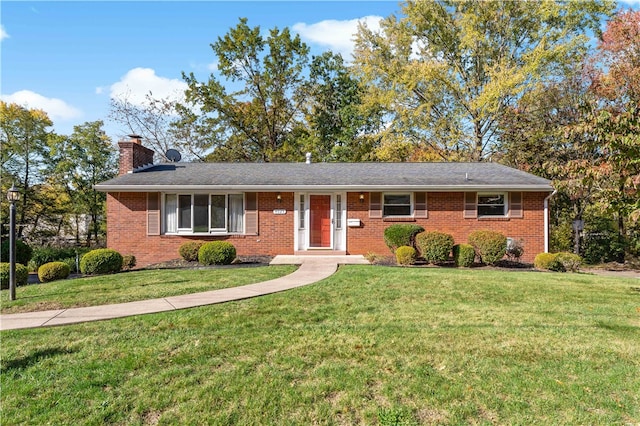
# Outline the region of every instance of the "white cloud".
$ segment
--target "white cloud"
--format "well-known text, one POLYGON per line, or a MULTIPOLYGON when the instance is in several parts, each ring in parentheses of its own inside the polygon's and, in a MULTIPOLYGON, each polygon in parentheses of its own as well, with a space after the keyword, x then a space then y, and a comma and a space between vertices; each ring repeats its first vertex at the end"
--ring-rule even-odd
POLYGON ((150 94, 155 99, 168 99, 181 101, 188 86, 184 81, 176 79, 170 79, 156 75, 155 70, 148 68, 142 68, 138 67, 130 70, 117 82, 110 86, 110 97, 117 99, 125 99, 129 102, 135 105, 144 105, 146 102, 146 96, 150 94))
POLYGON ((60 120, 70 120, 78 118, 83 115, 82 111, 68 104, 63 100, 55 98, 48 98, 37 93, 27 90, 22 90, 9 95, 1 95, 0 98, 4 101, 10 103, 14 103, 30 109, 40 109, 45 111, 53 122, 60 120))
POLYGON ((8 33, 6 31, 3 25, 0 25, 0 41, 4 40, 5 39, 10 37, 8 33))
POLYGON ((354 47, 355 34, 357 33, 358 23, 362 22, 366 24, 371 30, 376 31, 380 28, 380 22, 383 18, 379 16, 367 16, 356 19, 339 21, 337 20, 327 20, 312 24, 301 23, 297 23, 293 25, 292 29, 296 32, 306 41, 327 47, 334 52, 342 54, 344 60, 350 60, 354 47))

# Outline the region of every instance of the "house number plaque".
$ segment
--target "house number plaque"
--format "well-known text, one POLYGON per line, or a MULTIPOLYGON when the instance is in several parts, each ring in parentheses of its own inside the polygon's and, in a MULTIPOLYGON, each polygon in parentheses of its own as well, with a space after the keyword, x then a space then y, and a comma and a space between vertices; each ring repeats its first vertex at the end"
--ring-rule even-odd
POLYGON ((284 209, 274 209, 273 212, 274 215, 284 215, 286 214, 286 210, 284 209))

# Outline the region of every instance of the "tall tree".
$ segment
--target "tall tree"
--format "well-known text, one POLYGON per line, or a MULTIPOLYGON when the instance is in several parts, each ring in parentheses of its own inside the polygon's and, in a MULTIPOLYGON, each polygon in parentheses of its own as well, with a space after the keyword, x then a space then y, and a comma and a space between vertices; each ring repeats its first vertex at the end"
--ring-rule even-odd
POLYGON ((379 108, 365 109, 361 102, 365 89, 350 71, 340 54, 326 52, 321 55, 313 57, 310 66, 309 80, 307 89, 306 118, 309 136, 305 144, 305 150, 313 153, 314 157, 322 161, 360 161, 371 160, 373 151, 378 142, 377 134, 382 122, 379 108))
POLYGON ((117 173, 115 151, 110 140, 102 129, 103 121, 95 121, 76 126, 72 135, 67 138, 60 138, 53 140, 50 146, 51 154, 52 175, 58 180, 64 183, 70 200, 72 213, 77 217, 84 215, 89 218, 89 222, 85 237, 87 245, 92 241, 99 243, 101 220, 104 216, 105 194, 95 190, 94 185, 114 177, 117 173))
POLYGON ((564 79, 537 85, 520 98, 516 106, 505 111, 500 120, 500 135, 503 151, 497 159, 503 163, 552 180, 558 193, 553 199, 552 236, 558 236, 559 232, 568 233, 561 240, 575 242, 570 246, 552 247, 553 250, 578 250, 580 233, 575 231, 571 237, 573 221, 584 220, 588 209, 595 201, 599 189, 597 169, 592 166, 602 158, 602 153, 594 146, 592 134, 574 130, 582 123, 584 108, 593 100, 582 67, 575 67, 574 71, 564 79))
POLYGON ((183 76, 189 87, 186 94, 188 103, 182 110, 184 116, 183 123, 200 134, 200 138, 207 138, 213 149, 210 159, 229 161, 277 161, 303 157, 292 134, 300 124, 302 117, 301 105, 304 100, 304 73, 308 60, 308 48, 297 35, 293 37, 288 29, 272 29, 266 37, 261 36, 260 27, 249 27, 246 18, 241 18, 239 24, 210 46, 217 56, 219 79, 212 74, 206 83, 199 82, 193 74, 183 76), (230 91, 224 83, 238 90, 230 91))
POLYGON ((593 135, 593 147, 603 154, 594 167, 599 171, 601 187, 599 201, 606 211, 616 217, 618 230, 622 237, 626 237, 628 221, 638 222, 640 215, 640 11, 620 11, 609 21, 598 46, 592 78, 591 89, 597 100, 589 105, 582 126, 576 129, 580 132, 593 135))
POLYGON ((168 149, 178 149, 183 155, 183 160, 203 160, 208 148, 205 141, 200 138, 191 137, 191 129, 185 120, 180 127, 176 127, 181 111, 181 107, 177 101, 169 98, 161 99, 155 98, 152 93, 147 93, 144 104, 137 104, 132 102, 126 97, 112 99, 109 118, 123 126, 129 134, 136 134, 142 136, 150 148, 152 148, 161 159, 166 160, 165 155, 168 149))
POLYGON ((428 151, 438 154, 442 159, 483 160, 500 151, 499 123, 502 116, 521 96, 540 82, 551 81, 562 76, 567 66, 581 59, 587 47, 589 31, 598 32, 601 17, 611 12, 615 4, 608 0, 579 2, 546 0, 537 2, 436 0, 432 1, 408 1, 402 8, 402 18, 391 16, 382 22, 380 33, 361 26, 356 40, 355 63, 358 72, 370 87, 367 102, 382 105, 388 113, 389 122, 384 136, 393 139, 400 137, 412 143, 426 146, 428 151))
MULTIPOLYGON (((40 209, 40 197, 38 186, 42 179, 40 172, 40 163, 45 152, 52 122, 44 111, 26 108, 21 106, 0 101, 0 143, 2 147, 0 154, 3 194, 13 182, 20 188, 21 198, 17 220, 19 225, 17 230, 18 238, 22 238, 24 234, 26 225, 33 225, 40 209)), ((5 197, 2 197, 2 203, 5 204, 5 197)))

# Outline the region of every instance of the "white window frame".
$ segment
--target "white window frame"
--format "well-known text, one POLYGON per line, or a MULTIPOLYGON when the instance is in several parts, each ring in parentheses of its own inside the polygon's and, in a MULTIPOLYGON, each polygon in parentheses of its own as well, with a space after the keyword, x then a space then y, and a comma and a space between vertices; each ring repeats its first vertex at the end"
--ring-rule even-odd
POLYGON ((306 229, 306 198, 306 194, 300 193, 298 196, 298 230, 302 230, 306 229))
POLYGON ((246 205, 245 194, 236 192, 214 193, 207 193, 197 192, 191 193, 181 192, 171 193, 162 193, 162 213, 161 217, 162 221, 162 233, 166 235, 241 235, 245 233, 245 221, 244 217, 246 205), (206 195, 208 199, 207 206, 207 212, 208 230, 204 232, 193 232, 194 220, 194 197, 197 195, 206 195), (240 195, 242 198, 242 229, 239 231, 229 231, 229 197, 232 195, 240 195), (212 196, 224 196, 225 203, 224 207, 225 211, 224 219, 225 221, 224 228, 212 228, 212 220, 211 216, 212 210, 212 196), (172 195, 176 195, 176 231, 171 232, 166 229, 167 215, 166 197, 172 195), (190 228, 180 227, 180 196, 190 196, 190 228))
POLYGON ((498 218, 507 217, 508 213, 508 205, 509 207, 508 198, 508 192, 478 192, 476 195, 476 209, 478 218, 498 218), (497 206, 500 204, 480 204, 480 197, 485 197, 488 196, 503 196, 503 209, 502 214, 481 214, 480 211, 481 206, 497 206))
POLYGON ((214 234, 227 233, 228 227, 228 204, 229 206, 228 198, 228 194, 224 193, 210 193, 209 196, 209 232, 214 234), (211 201, 213 196, 224 196, 224 228, 216 228, 212 227, 212 208, 213 206, 211 201))
POLYGON ((381 194, 381 200, 382 216, 391 218, 396 217, 413 217, 414 211, 414 197, 413 192, 385 192, 381 194), (409 214, 405 215, 389 215, 385 214, 385 206, 406 206, 406 204, 389 204, 385 203, 385 197, 388 195, 398 195, 409 196, 409 214))
POLYGON ((342 212, 344 208, 344 204, 343 206, 344 201, 342 195, 343 194, 335 194, 335 229, 338 230, 342 230, 343 228, 342 212))

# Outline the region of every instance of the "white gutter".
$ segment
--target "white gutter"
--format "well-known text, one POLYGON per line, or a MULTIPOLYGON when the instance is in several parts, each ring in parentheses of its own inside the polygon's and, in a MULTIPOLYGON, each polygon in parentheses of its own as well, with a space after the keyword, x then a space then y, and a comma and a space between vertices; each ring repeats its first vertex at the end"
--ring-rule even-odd
POLYGON ((549 201, 558 191, 554 189, 552 193, 545 197, 544 202, 544 252, 547 253, 549 252, 549 201))

